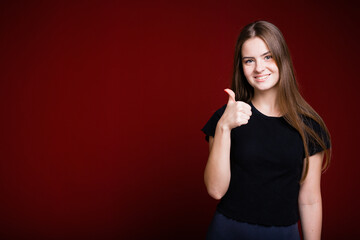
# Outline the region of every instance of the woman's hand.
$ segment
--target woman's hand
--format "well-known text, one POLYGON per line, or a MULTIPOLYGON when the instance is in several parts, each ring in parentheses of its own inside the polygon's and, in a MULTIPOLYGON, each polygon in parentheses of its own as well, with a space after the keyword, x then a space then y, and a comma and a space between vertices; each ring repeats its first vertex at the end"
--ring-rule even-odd
POLYGON ((210 152, 204 175, 204 179, 209 195, 216 199, 220 199, 224 196, 228 189, 230 182, 231 175, 230 164, 231 129, 248 123, 251 115, 251 106, 241 101, 235 101, 235 95, 233 91, 229 89, 224 89, 229 95, 229 99, 225 110, 216 127, 215 136, 209 138, 209 148, 210 152))
POLYGON ((252 114, 250 105, 244 102, 235 100, 235 94, 232 90, 228 89, 223 90, 229 95, 229 99, 225 111, 220 119, 218 124, 219 124, 221 128, 228 130, 230 130, 236 127, 247 124, 249 119, 252 114))

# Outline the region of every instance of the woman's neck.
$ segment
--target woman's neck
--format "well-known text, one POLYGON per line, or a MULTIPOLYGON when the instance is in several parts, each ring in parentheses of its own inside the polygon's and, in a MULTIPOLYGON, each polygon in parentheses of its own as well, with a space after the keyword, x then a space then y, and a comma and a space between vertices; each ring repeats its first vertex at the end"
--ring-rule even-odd
POLYGON ((277 117, 282 115, 281 114, 280 108, 277 102, 277 96, 276 92, 269 92, 267 93, 263 92, 257 93, 259 92, 255 92, 254 96, 251 101, 252 103, 255 107, 257 109, 264 114, 268 116, 273 116, 277 117))

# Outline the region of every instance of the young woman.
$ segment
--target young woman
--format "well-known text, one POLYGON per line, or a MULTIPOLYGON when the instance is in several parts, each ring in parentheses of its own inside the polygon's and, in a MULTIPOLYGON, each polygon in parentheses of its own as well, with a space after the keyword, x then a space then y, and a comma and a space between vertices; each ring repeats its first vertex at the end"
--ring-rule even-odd
POLYGON ((245 26, 241 32, 236 45, 232 89, 225 89, 229 96, 228 103, 215 112, 202 130, 206 135, 210 152, 204 175, 205 185, 210 196, 220 200, 214 217, 207 233, 207 239, 262 239, 290 240, 300 239, 297 223, 300 218, 304 240, 320 239, 322 222, 322 204, 320 186, 321 171, 327 169, 330 159, 330 135, 322 119, 300 95, 295 78, 291 58, 285 41, 279 29, 271 23, 264 21, 258 21, 245 26))

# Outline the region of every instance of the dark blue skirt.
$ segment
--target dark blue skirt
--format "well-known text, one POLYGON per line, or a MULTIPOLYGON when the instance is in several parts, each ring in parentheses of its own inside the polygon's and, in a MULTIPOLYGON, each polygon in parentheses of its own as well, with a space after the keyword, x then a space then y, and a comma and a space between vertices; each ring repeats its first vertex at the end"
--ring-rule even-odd
POLYGON ((289 226, 265 226, 241 222, 231 219, 216 211, 213 219, 210 225, 208 230, 206 240, 230 240, 234 239, 247 240, 300 240, 300 237, 297 223, 289 226))

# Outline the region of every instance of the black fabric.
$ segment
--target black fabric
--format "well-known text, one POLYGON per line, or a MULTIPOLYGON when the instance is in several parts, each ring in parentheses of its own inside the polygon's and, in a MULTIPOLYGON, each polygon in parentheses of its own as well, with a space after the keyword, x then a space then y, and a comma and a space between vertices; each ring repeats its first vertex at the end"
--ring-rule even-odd
MULTIPOLYGON (((217 207, 218 211, 230 218, 240 221, 257 224, 276 226, 285 226, 293 224, 299 220, 298 205, 299 182, 301 178, 304 155, 305 157, 303 143, 300 134, 281 117, 270 117, 265 115, 260 112, 250 103, 252 110, 252 115, 249 120, 248 124, 232 129, 231 134, 231 145, 230 154, 231 176, 230 184, 227 192, 221 200, 217 207)), ((210 119, 202 129, 206 136, 206 140, 210 136, 214 136, 217 123, 225 111, 226 105, 216 111, 210 119)), ((315 143, 309 140, 309 152, 313 155, 323 149, 315 143)), ((316 122, 308 121, 312 124, 307 124, 324 136, 316 122)))
MULTIPOLYGON (((304 118, 303 120, 306 125, 314 130, 322 139, 325 143, 326 147, 329 148, 330 146, 330 140, 326 133, 317 122, 309 118, 304 118)), ((309 151, 309 155, 311 156, 323 150, 321 146, 315 141, 316 140, 308 136, 307 143, 309 151)))
POLYGON ((300 240, 300 236, 298 227, 297 223, 287 226, 264 226, 256 224, 252 224, 236 221, 225 216, 217 211, 216 211, 208 229, 206 240, 240 240, 238 239, 247 240, 300 240))

